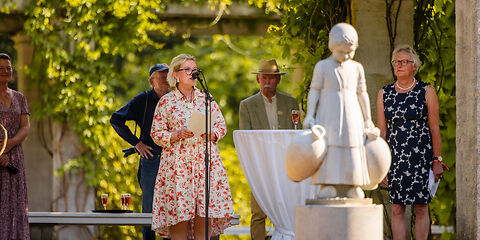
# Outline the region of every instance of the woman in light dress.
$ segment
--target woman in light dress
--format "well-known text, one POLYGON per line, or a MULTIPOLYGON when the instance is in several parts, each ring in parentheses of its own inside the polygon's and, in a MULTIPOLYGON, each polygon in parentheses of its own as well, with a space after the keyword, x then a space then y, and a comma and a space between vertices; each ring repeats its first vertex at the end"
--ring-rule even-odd
MULTIPOLYGON (((152 229, 158 232, 160 236, 170 238, 174 240, 191 238, 198 239, 205 239, 205 219, 206 215, 205 204, 205 165, 204 161, 205 145, 205 133, 200 137, 194 137, 194 133, 186 128, 194 111, 205 113, 205 93, 195 87, 197 80, 191 75, 198 71, 195 58, 186 54, 181 54, 172 59, 168 75, 169 84, 176 89, 161 97, 155 111, 151 132, 152 139, 163 148, 159 170, 156 181, 152 215, 152 229)), ((230 221, 233 217, 233 204, 226 172, 221 160, 217 144, 226 134, 226 124, 217 103, 213 101, 210 105, 212 113, 211 155, 209 218, 209 236, 215 236, 221 234, 223 230, 230 226, 230 221)))

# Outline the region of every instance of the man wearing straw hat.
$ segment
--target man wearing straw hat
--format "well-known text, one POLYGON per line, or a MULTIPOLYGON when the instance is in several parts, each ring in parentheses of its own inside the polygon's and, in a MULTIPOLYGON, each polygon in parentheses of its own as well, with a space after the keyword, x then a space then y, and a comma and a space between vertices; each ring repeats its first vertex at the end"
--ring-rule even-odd
MULTIPOLYGON (((244 130, 273 129, 293 129, 294 127, 291 116, 292 110, 299 110, 298 102, 293 97, 275 90, 282 77, 285 73, 280 72, 275 59, 270 60, 261 60, 258 72, 253 72, 256 76, 257 81, 260 87, 260 91, 254 95, 247 98, 241 101, 239 109, 239 129, 244 130)), ((252 215, 250 229, 252 240, 265 240, 265 225, 266 215, 259 206, 252 193, 251 198, 251 211, 252 215)))

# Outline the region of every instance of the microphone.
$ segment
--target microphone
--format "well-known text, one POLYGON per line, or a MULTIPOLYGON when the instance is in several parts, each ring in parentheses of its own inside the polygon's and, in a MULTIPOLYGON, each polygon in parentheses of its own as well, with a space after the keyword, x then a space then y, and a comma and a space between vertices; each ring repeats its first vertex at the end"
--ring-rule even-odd
POLYGON ((195 79, 201 80, 200 77, 199 77, 202 71, 200 69, 196 69, 198 70, 192 73, 192 77, 195 79))

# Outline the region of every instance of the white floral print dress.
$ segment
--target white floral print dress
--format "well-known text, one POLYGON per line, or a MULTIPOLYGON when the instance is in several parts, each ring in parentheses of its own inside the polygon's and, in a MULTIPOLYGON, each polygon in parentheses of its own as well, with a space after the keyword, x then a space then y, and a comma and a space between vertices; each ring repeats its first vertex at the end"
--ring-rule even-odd
MULTIPOLYGON (((193 101, 189 103, 184 95, 177 89, 165 95, 159 100, 155 112, 151 130, 151 135, 154 142, 163 148, 159 169, 156 180, 152 214, 152 230, 156 231, 161 237, 170 237, 169 227, 183 221, 189 221, 188 237, 193 238, 193 220, 196 216, 205 217, 205 168, 204 157, 205 143, 203 139, 194 137, 170 144, 171 131, 180 129, 188 125, 192 112, 197 111, 201 113, 205 113, 205 96, 203 92, 195 88, 193 101)), ((210 227, 213 236, 221 234, 229 226, 234 213, 232 199, 226 171, 221 160, 217 144, 212 142, 211 157, 210 188, 210 198, 209 209, 210 227)), ((212 113, 212 133, 216 135, 219 140, 226 135, 226 126, 225 121, 216 102, 212 102, 210 106, 212 113)))

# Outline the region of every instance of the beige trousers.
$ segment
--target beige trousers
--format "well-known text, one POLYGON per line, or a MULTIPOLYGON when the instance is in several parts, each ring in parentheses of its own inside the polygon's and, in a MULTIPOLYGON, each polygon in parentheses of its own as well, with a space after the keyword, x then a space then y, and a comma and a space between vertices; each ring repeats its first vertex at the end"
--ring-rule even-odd
POLYGON ((266 217, 267 217, 258 204, 255 199, 252 193, 251 195, 251 214, 252 214, 250 226, 250 232, 252 240, 265 240, 265 223, 266 217))

